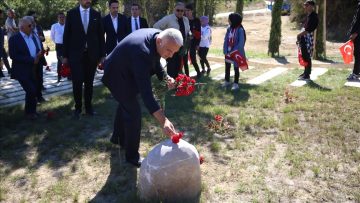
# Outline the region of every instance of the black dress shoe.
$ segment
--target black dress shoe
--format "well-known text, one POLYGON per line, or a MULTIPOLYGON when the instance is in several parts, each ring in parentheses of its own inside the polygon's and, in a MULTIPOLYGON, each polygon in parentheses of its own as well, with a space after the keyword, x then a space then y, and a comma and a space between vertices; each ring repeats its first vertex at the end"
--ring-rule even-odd
POLYGON ((43 103, 48 101, 43 97, 41 97, 37 99, 38 101, 38 103, 43 103))
POLYGON ((85 115, 89 116, 93 116, 97 115, 97 112, 96 112, 92 110, 90 111, 86 111, 85 115))
POLYGON ((138 160, 126 160, 128 163, 138 168, 142 167, 141 166, 141 164, 143 160, 143 158, 139 158, 138 160))
POLYGON ((77 120, 81 119, 80 118, 80 113, 82 112, 76 111, 75 110, 72 116, 72 119, 77 120))

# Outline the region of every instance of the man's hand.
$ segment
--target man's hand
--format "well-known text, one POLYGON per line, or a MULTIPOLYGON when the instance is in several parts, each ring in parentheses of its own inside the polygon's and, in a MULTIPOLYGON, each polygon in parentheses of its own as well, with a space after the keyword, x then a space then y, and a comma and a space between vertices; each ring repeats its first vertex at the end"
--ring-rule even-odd
POLYGON ((176 87, 175 80, 171 77, 169 75, 166 79, 167 86, 169 90, 177 88, 176 87))
POLYGON ((39 59, 43 56, 43 52, 41 51, 39 51, 36 56, 34 60, 34 64, 38 64, 39 63, 39 59))
POLYGON ((166 118, 162 109, 159 109, 159 110, 153 113, 153 115, 157 120, 160 124, 162 128, 164 134, 165 134, 171 138, 172 135, 176 134, 175 128, 174 127, 172 123, 166 118))
POLYGON ((352 34, 351 34, 349 39, 352 41, 354 41, 358 35, 358 33, 354 33, 352 34))
POLYGON ((174 127, 172 123, 166 118, 165 117, 165 122, 163 126, 163 133, 170 137, 170 139, 172 135, 176 134, 175 128, 174 127))
POLYGON ((63 65, 64 64, 68 64, 68 60, 65 56, 62 60, 63 65))

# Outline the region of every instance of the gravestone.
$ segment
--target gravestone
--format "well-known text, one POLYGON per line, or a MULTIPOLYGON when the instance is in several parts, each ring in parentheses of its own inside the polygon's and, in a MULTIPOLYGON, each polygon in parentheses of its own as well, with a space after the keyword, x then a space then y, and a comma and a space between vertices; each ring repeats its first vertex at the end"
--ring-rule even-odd
POLYGON ((179 143, 175 144, 169 139, 162 142, 156 146, 149 152, 147 157, 143 161, 141 165, 139 179, 139 189, 141 200, 151 201, 174 202, 199 202, 199 198, 201 190, 201 180, 199 155, 195 147, 187 142, 181 139, 179 143))

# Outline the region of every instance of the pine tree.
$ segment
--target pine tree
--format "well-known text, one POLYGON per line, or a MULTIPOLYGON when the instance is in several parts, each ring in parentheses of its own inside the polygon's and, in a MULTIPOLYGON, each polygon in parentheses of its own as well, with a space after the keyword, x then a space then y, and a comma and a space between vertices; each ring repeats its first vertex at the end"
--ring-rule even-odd
POLYGON ((283 2, 283 0, 276 0, 272 8, 272 19, 271 26, 269 43, 268 48, 268 54, 271 54, 272 57, 274 57, 276 53, 278 57, 279 55, 279 49, 281 42, 281 10, 283 2))

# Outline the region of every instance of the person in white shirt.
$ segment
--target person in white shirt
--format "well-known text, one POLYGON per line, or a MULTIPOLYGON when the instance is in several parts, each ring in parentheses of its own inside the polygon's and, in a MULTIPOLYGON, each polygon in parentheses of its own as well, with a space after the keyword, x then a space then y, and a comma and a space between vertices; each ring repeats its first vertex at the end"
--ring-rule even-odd
POLYGON ((207 68, 207 70, 208 74, 211 70, 210 65, 207 59, 207 55, 211 44, 211 29, 208 23, 209 21, 208 17, 207 16, 203 16, 200 18, 201 24, 201 38, 199 46, 198 54, 200 58, 200 63, 203 71, 204 69, 205 71, 205 64, 207 68))
POLYGON ((15 11, 12 9, 8 9, 7 14, 8 17, 7 18, 5 22, 5 26, 7 33, 7 39, 9 40, 11 36, 12 36, 18 32, 18 28, 15 21, 15 11))
POLYGON ((58 13, 58 23, 53 24, 51 27, 51 33, 50 37, 53 42, 55 43, 55 48, 58 61, 57 64, 57 68, 58 78, 57 82, 60 82, 61 78, 60 71, 62 63, 63 53, 63 36, 65 24, 65 16, 63 12, 59 12, 61 13, 58 13))

